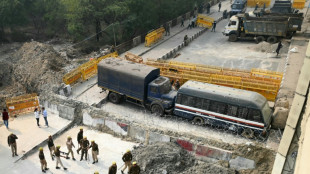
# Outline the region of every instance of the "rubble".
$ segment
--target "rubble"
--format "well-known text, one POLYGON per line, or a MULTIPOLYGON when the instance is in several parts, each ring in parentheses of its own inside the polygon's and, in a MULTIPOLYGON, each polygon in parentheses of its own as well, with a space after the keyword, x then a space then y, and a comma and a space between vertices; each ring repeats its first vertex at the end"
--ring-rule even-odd
MULTIPOLYGON (((275 53, 276 49, 277 49, 278 43, 272 44, 271 44, 267 42, 264 41, 259 43, 254 47, 252 48, 256 51, 257 51, 269 53, 275 53)), ((280 50, 280 54, 286 54, 288 51, 290 43, 286 42, 287 41, 283 41, 281 42, 283 46, 280 50)))

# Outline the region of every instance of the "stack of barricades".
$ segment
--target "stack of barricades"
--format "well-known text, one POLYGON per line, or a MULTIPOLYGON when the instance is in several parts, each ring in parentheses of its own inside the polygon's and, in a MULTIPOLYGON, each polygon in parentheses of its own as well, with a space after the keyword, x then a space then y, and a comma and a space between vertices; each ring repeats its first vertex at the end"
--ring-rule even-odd
POLYGON ((211 28, 213 24, 214 20, 214 19, 208 16, 202 14, 198 14, 196 24, 198 26, 207 28, 211 28))
POLYGON ((305 0, 294 0, 293 4, 292 5, 293 8, 298 9, 303 9, 305 5, 305 0))
POLYGON ((28 94, 15 97, 9 98, 6 99, 6 105, 11 116, 12 115, 16 115, 29 113, 34 111, 35 108, 39 108, 39 100, 37 94, 33 93, 34 94, 28 94))
POLYGON ((265 7, 268 7, 270 5, 271 1, 272 0, 247 0, 247 6, 250 7, 255 7, 258 3, 258 7, 262 8, 262 6, 263 8, 265 3, 265 7))
POLYGON ((160 28, 159 28, 147 34, 145 38, 145 46, 149 47, 150 46, 162 39, 163 35, 163 34, 165 31, 166 30, 162 27, 160 28))

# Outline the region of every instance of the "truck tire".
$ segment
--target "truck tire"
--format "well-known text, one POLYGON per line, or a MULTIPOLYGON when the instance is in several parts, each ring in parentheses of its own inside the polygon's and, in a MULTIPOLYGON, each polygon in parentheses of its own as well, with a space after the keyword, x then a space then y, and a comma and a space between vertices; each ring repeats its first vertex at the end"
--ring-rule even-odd
POLYGON ((151 112, 156 115, 159 116, 163 116, 164 115, 164 111, 162 107, 158 104, 153 104, 151 107, 151 112))
POLYGON ((111 103, 119 104, 121 100, 121 96, 119 94, 112 92, 110 92, 108 97, 109 101, 113 102, 111 103))
POLYGON ((261 43, 259 42, 265 41, 265 40, 264 36, 257 36, 255 40, 256 42, 257 43, 261 43))
POLYGON ((201 117, 194 117, 193 122, 194 124, 199 125, 200 125, 200 126, 204 124, 204 119, 201 117))
POLYGON ((227 39, 231 42, 236 42, 238 38, 236 34, 230 34, 229 37, 229 39, 227 39))
POLYGON ((267 43, 268 42, 272 44, 276 43, 277 41, 277 37, 273 36, 269 36, 267 39, 267 43))

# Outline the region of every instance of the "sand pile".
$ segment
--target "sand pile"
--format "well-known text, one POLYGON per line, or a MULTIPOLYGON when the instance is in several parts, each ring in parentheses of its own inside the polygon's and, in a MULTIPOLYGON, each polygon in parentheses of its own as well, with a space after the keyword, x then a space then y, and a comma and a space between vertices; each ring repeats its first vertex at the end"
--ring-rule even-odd
MULTIPOLYGON (((271 44, 270 43, 263 41, 265 42, 261 42, 254 47, 254 50, 257 51, 269 53, 272 53, 276 51, 278 44, 279 43, 271 44)), ((280 53, 282 54, 284 53, 288 53, 289 45, 291 45, 287 42, 286 41, 282 41, 282 43, 283 47, 280 49, 280 53)))

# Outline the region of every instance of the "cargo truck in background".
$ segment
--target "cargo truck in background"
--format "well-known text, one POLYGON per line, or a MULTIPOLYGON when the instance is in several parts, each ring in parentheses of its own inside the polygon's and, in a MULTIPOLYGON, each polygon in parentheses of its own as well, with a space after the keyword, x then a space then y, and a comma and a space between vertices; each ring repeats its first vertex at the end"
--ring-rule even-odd
POLYGON ((235 0, 233 4, 231 6, 231 11, 229 13, 230 16, 237 15, 235 14, 241 13, 245 13, 247 4, 247 0, 235 0))
POLYGON ((272 43, 276 43, 279 39, 284 38, 291 38, 296 31, 301 31, 301 27, 303 20, 303 13, 295 14, 290 14, 268 13, 264 13, 261 17, 256 17, 254 13, 245 13, 243 14, 238 14, 231 17, 229 22, 224 29, 223 34, 229 37, 228 41, 234 42, 240 39, 254 39, 258 43, 266 40, 267 42, 272 43))
POLYGON ((169 78, 160 76, 160 70, 157 68, 142 64, 140 64, 125 60, 116 58, 108 58, 101 61, 98 65, 98 86, 104 89, 109 91, 108 96, 109 101, 113 103, 119 103, 123 101, 131 102, 142 106, 151 110, 151 112, 161 116, 165 113, 170 113, 173 111, 175 98, 177 92, 174 90, 172 90, 169 78))

